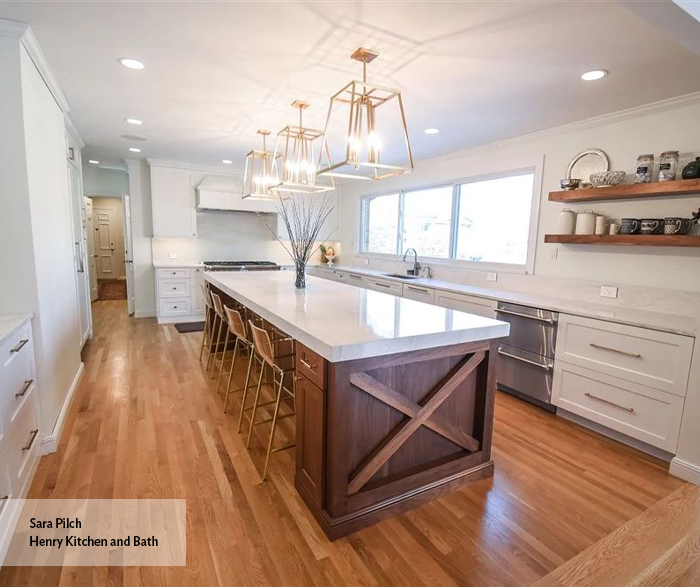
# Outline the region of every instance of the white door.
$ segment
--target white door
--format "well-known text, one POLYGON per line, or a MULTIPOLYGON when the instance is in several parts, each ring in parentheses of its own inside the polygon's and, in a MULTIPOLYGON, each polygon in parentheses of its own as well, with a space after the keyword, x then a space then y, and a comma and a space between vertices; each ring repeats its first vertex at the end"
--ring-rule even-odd
POLYGON ((124 255, 127 291, 127 303, 129 316, 134 314, 135 308, 134 277, 132 231, 131 223, 130 200, 130 195, 124 195, 123 201, 124 219, 124 255))
POLYGON ((86 218, 86 232, 87 230, 86 241, 87 265, 89 277, 90 291, 90 300, 95 301, 98 297, 98 288, 96 268, 95 233, 95 228, 93 220, 93 203, 91 198, 85 197, 84 203, 86 218))
POLYGON ((119 268, 115 266, 116 257, 115 252, 115 241, 116 235, 114 235, 112 216, 114 213, 111 209, 98 208, 94 208, 93 222, 95 226, 95 239, 97 274, 98 279, 117 279, 119 276, 119 268))
POLYGON ((78 315, 81 344, 85 343, 90 334, 91 326, 91 310, 88 275, 86 271, 87 263, 86 218, 85 220, 84 200, 82 195, 80 170, 69 161, 67 166, 70 201, 71 218, 73 227, 73 242, 74 246, 76 291, 78 302, 78 315))

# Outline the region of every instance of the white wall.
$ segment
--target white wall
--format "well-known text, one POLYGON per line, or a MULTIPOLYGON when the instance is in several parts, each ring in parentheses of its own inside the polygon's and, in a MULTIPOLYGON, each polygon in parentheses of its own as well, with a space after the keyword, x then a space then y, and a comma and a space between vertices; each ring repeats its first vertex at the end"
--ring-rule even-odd
POLYGON ((144 160, 127 160, 132 224, 132 240, 134 275, 135 317, 155 316, 156 310, 154 273, 151 242, 153 233, 152 224, 150 177, 149 167, 144 160))
MULTIPOLYGON (((558 180, 564 176, 568 162, 577 153, 587 148, 600 148, 610 156, 612 169, 620 169, 632 173, 639 153, 658 153, 671 149, 680 151, 683 163, 700 154, 700 96, 679 100, 605 117, 554 130, 417 163, 414 173, 374 184, 347 182, 342 185, 341 208, 341 238, 343 245, 343 263, 364 264, 356 255, 359 226, 359 196, 385 192, 393 189, 426 185, 529 165, 544 156, 544 165, 534 274, 539 278, 582 279, 624 286, 662 287, 689 292, 700 292, 700 251, 696 249, 637 247, 568 246, 544 244, 544 235, 555 231, 558 212, 566 206, 547 200, 548 192, 559 189, 558 180), (556 248, 558 253, 556 260, 551 255, 556 248)), ((700 204, 700 196, 679 198, 649 199, 642 201, 584 203, 567 205, 577 211, 591 208, 615 218, 626 216, 641 217, 689 216, 700 204)), ((484 280, 484 273, 434 266, 436 277, 468 282, 484 280)), ((516 288, 538 281, 531 278, 499 274, 499 285, 516 288)), ((381 266, 380 262, 371 259, 370 265, 381 266)))
POLYGON ((85 161, 82 162, 84 194, 89 197, 92 196, 114 196, 119 197, 129 193, 129 179, 126 171, 96 166, 85 161))
MULTIPOLYGON (((64 116, 26 51, 22 48, 21 59, 24 127, 29 200, 34 241, 36 304, 27 303, 24 309, 35 313, 33 322, 43 431, 48 432, 53 429, 68 392, 81 364, 79 323, 75 281, 70 203, 67 179, 65 129, 64 116)), ((27 197, 22 194, 14 194, 15 197, 27 197)))

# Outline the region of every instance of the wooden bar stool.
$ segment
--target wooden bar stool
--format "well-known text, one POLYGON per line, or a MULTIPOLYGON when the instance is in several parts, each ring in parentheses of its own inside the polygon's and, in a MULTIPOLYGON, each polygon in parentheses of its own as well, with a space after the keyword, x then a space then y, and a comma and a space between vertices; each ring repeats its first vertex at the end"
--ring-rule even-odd
MULTIPOLYGON (((213 353, 210 350, 211 366, 207 363, 207 370, 211 369, 210 377, 215 378, 215 373, 218 351, 221 341, 221 336, 223 332, 223 328, 226 321, 226 316, 224 312, 220 296, 214 292, 210 292, 214 308, 214 324, 216 325, 218 318, 218 326, 216 329, 216 342, 212 345, 213 353)), ((225 346, 222 352, 222 361, 225 350, 225 346)))
MULTIPOLYGON (((230 389, 231 382, 236 359, 239 349, 244 350, 250 350, 252 344, 246 332, 243 315, 247 310, 241 305, 235 301, 223 306, 226 319, 227 330, 223 352, 225 353, 228 347, 229 335, 233 335, 235 341, 231 365, 229 370, 224 373, 228 376, 228 383, 225 392, 225 398, 224 413, 226 410, 226 405, 229 393, 233 393, 230 389)), ((224 371, 225 356, 222 356, 216 390, 218 395, 224 371)))
POLYGON ((201 363, 203 353, 205 348, 207 349, 208 359, 211 352, 211 340, 212 322, 214 311, 213 305, 209 291, 208 282, 204 281, 201 284, 203 301, 205 305, 205 322, 200 350, 199 359, 201 363))
MULTIPOLYGON (((251 415, 246 443, 249 448, 253 427, 271 421, 271 428, 267 448, 265 462, 261 479, 266 480, 271 452, 278 452, 295 446, 294 442, 272 449, 274 437, 278 420, 296 415, 294 409, 289 413, 280 415, 280 406, 283 398, 292 400, 292 407, 294 403, 294 353, 280 354, 274 349, 281 343, 292 343, 293 339, 287 336, 280 338, 272 339, 268 331, 254 324, 250 320, 249 325, 253 342, 253 353, 261 364, 261 371, 259 376, 251 415), (270 402, 260 403, 260 399, 264 367, 269 366, 273 374, 273 383, 274 399, 270 402), (272 418, 265 418, 256 422, 255 418, 258 408, 275 403, 272 418), (284 385, 286 376, 291 376, 292 389, 284 385), (292 365, 286 369, 280 364, 286 360, 292 365)), ((241 417, 246 410, 244 390, 244 397, 241 412, 241 417)))

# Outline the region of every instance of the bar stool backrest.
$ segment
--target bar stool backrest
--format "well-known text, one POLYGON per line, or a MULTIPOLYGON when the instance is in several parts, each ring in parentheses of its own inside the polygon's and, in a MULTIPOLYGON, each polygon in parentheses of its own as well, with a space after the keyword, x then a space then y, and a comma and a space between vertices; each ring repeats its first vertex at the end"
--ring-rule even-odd
POLYGON ((214 307, 216 312, 222 320, 226 321, 226 318, 220 296, 214 292, 210 292, 214 307))
POLYGON ((203 297, 203 302, 204 300, 205 305, 212 309, 213 309, 213 305, 210 294, 210 290, 206 284, 208 282, 202 282, 201 285, 203 297))
POLYGON ((267 362, 274 367, 274 353, 272 344, 268 333, 266 330, 255 325, 250 320, 249 323, 256 352, 267 362))
POLYGON ((224 310, 226 314, 230 331, 238 338, 245 341, 249 341, 245 326, 245 324, 240 312, 237 310, 225 305, 224 310))

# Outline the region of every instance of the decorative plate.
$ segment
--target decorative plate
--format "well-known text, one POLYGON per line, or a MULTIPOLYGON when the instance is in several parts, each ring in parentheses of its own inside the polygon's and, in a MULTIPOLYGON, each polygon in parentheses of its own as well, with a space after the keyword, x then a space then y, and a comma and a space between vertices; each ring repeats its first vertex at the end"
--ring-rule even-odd
POLYGON ((595 173, 606 172, 610 170, 610 164, 608 156, 602 150, 596 149, 588 149, 579 153, 572 159, 568 165, 565 178, 570 179, 579 179, 584 183, 588 183, 591 175, 595 173))

